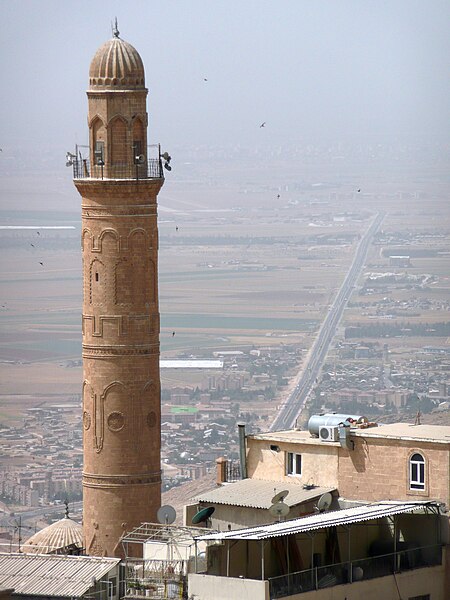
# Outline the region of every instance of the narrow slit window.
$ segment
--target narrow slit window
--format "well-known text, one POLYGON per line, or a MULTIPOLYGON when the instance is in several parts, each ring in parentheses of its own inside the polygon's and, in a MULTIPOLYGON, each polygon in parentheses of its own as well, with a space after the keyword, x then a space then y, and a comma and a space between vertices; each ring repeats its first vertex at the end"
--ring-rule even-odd
POLYGON ((95 274, 95 281, 98 282, 99 280, 99 275, 97 271, 95 274))

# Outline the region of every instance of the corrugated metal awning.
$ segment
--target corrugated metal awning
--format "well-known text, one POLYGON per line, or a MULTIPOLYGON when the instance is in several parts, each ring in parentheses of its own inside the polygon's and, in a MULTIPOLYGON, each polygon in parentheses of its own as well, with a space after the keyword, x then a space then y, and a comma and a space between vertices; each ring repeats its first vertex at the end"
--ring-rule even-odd
POLYGON ((16 594, 35 596, 82 597, 93 585, 93 577, 98 581, 105 577, 113 567, 119 563, 121 559, 80 556, 18 554, 0 553, 0 587, 7 588, 14 588, 16 594))
POLYGON ((286 490, 290 493, 285 497, 284 502, 290 507, 310 501, 311 501, 327 492, 331 492, 336 488, 330 487, 304 486, 300 484, 262 480, 248 478, 218 487, 203 493, 193 499, 193 501, 256 508, 269 509, 272 504, 272 499, 276 493, 286 490))
POLYGON ((199 536, 198 540, 212 541, 229 540, 261 540, 274 537, 281 537, 336 526, 378 519, 398 514, 412 512, 417 510, 424 511, 426 507, 432 507, 436 509, 439 505, 433 502, 413 502, 407 503, 386 501, 335 511, 330 511, 319 514, 261 526, 231 531, 215 533, 199 536))

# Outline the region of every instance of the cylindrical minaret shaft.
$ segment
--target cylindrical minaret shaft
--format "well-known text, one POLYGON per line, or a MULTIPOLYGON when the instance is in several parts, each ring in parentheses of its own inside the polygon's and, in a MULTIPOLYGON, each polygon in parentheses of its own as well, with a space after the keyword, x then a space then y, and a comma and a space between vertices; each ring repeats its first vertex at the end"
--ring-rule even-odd
POLYGON ((115 37, 100 48, 91 63, 88 120, 90 139, 90 159, 77 156, 75 160, 75 184, 82 198, 83 313, 82 318, 83 344, 83 435, 84 451, 83 484, 83 524, 87 554, 122 557, 121 535, 144 521, 154 520, 161 496, 160 437, 159 317, 157 275, 158 254, 157 195, 164 181, 159 156, 154 161, 148 158, 146 96, 143 65, 139 55, 133 47, 119 38, 117 31, 115 37))

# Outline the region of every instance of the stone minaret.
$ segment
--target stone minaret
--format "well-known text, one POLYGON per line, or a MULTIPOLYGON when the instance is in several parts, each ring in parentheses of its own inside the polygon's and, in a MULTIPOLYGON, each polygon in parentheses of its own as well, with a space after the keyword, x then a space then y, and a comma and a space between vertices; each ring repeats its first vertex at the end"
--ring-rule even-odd
POLYGON ((137 51, 120 37, 116 27, 114 37, 99 48, 91 63, 88 96, 89 157, 84 158, 78 147, 74 158, 74 183, 82 198, 83 311, 82 318, 83 358, 83 424, 84 440, 83 497, 83 521, 86 550, 90 555, 122 556, 121 535, 145 521, 154 521, 161 497, 160 438, 159 318, 157 264, 158 258, 157 195, 164 182, 159 151, 150 159, 147 138, 146 90, 143 63, 137 51))

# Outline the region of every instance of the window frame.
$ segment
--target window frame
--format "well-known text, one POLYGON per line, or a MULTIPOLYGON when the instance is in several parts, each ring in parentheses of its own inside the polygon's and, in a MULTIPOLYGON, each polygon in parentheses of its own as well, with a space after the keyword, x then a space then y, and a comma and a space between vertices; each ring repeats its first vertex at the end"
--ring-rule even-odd
POLYGON ((302 473, 303 465, 302 454, 286 451, 285 456, 285 474, 290 477, 301 477, 302 473))
POLYGON ((426 460, 422 453, 415 451, 409 456, 408 467, 408 474, 409 492, 426 492, 427 487, 426 476, 426 460), (420 457, 420 461, 417 457, 420 457))

